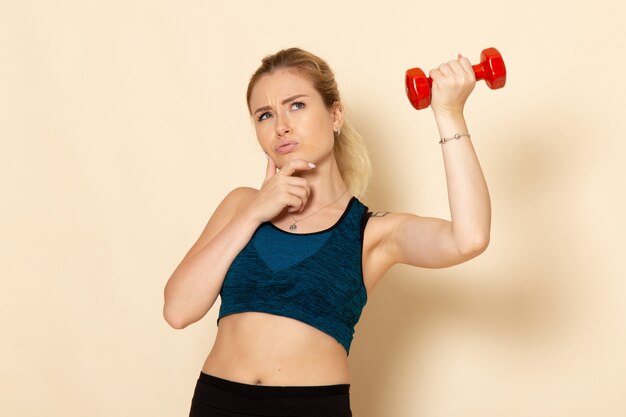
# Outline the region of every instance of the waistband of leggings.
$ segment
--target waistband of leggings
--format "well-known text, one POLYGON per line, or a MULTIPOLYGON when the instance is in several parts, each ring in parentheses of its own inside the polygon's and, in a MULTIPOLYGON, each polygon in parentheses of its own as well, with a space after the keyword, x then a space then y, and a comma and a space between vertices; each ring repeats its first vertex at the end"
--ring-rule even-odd
POLYGON ((276 386, 256 385, 237 382, 224 379, 201 371, 199 377, 198 381, 230 392, 237 395, 260 394, 264 397, 268 398, 277 397, 299 397, 349 394, 350 384, 323 385, 317 386, 276 386))

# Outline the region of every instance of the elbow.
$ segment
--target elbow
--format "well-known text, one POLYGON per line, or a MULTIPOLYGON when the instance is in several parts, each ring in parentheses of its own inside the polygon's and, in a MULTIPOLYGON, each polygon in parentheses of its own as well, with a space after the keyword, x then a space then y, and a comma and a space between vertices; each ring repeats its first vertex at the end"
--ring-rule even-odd
POLYGON ((184 329, 190 324, 184 320, 180 315, 173 312, 171 310, 166 304, 163 309, 163 316, 165 320, 172 328, 177 329, 184 329))
POLYGON ((482 233, 475 236, 470 240, 460 245, 459 246, 459 250, 464 257, 471 258, 478 256, 486 250, 488 246, 490 241, 490 237, 489 233, 482 233))

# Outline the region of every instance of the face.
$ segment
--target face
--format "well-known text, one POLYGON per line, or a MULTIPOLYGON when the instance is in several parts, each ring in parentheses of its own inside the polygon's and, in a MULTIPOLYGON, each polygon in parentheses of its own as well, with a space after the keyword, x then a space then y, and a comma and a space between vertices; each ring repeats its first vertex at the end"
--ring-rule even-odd
POLYGON ((318 164, 327 158, 331 158, 334 142, 334 130, 341 127, 343 120, 341 108, 338 102, 331 110, 327 108, 312 82, 292 71, 280 70, 272 74, 265 75, 259 79, 252 91, 250 98, 250 106, 258 140, 262 148, 274 161, 279 169, 288 160, 297 158, 318 164))

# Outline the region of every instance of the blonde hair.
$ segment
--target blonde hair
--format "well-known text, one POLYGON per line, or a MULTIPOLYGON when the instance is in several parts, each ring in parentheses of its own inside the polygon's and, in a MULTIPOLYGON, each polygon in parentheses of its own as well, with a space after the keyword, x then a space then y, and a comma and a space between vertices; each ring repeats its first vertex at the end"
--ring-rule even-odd
MULTIPOLYGON (((324 60, 309 52, 298 48, 288 48, 263 58, 261 65, 252 76, 249 82, 246 97, 249 111, 251 114, 250 99, 253 87, 263 75, 271 74, 280 69, 286 69, 293 70, 311 81, 329 110, 337 103, 341 103, 339 92, 332 70, 324 60)), ((335 135, 333 151, 342 178, 351 192, 358 197, 363 196, 367 190, 371 177, 371 164, 365 142, 359 133, 354 129, 346 117, 339 136, 335 135)))

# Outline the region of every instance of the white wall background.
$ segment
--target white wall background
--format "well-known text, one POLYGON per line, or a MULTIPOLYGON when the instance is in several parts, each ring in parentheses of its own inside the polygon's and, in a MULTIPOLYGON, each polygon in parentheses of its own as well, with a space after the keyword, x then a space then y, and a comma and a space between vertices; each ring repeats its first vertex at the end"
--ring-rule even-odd
POLYGON ((351 354, 353 413, 357 417, 626 416, 626 320, 624 267, 625 203, 624 53, 626 37, 618 1, 602 0, 582 5, 563 1, 421 3, 410 1, 365 2, 209 1, 5 1, 0 4, 0 282, 2 329, 0 352, 0 414, 8 416, 187 416, 195 380, 215 335, 217 306, 201 321, 180 332, 169 328, 161 316, 163 286, 223 196, 236 185, 260 186, 266 165, 247 115, 244 95, 248 79, 265 55, 290 46, 301 46, 325 58, 334 69, 350 115, 368 142, 375 168, 375 183, 365 201, 371 208, 445 217, 449 216, 438 133, 430 110, 414 112, 404 95, 404 71, 416 65, 427 70, 462 53, 476 63, 481 49, 494 45, 503 53, 509 74, 506 88, 492 92, 481 82, 468 102, 466 118, 492 194, 493 222, 491 245, 485 254, 461 266, 436 271, 394 266, 374 292, 358 326, 351 354))

